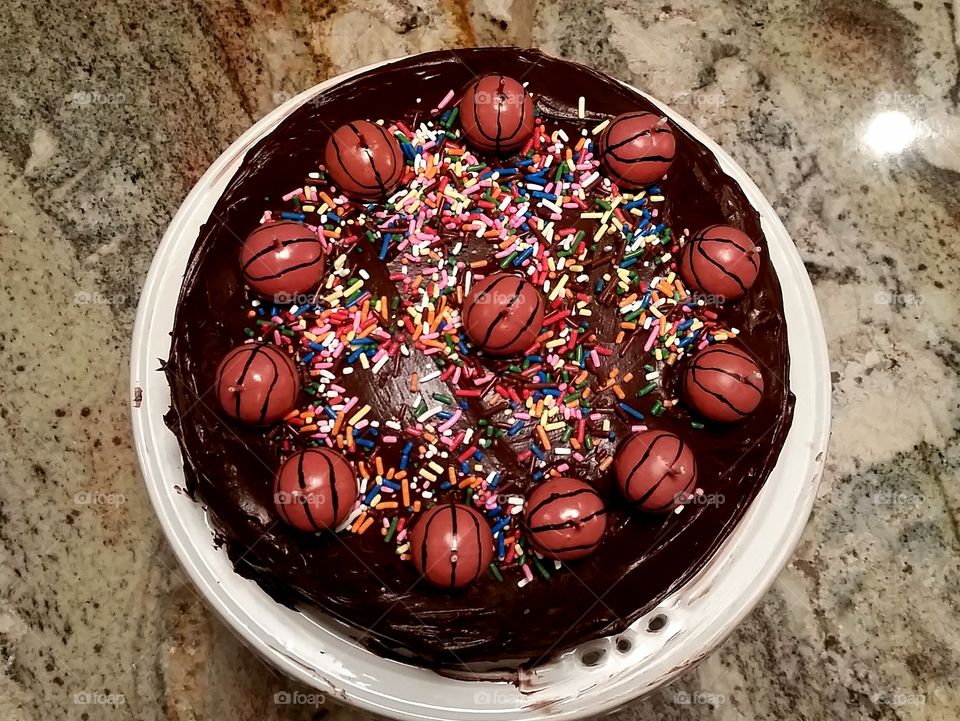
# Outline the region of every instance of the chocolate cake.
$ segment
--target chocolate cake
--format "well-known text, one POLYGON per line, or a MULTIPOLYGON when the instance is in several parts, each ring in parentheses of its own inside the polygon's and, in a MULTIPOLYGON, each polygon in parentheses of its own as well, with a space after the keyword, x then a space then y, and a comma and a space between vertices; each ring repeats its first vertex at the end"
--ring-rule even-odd
POLYGON ((355 76, 309 99, 251 148, 199 234, 184 278, 166 369, 173 397, 167 423, 180 440, 188 492, 204 505, 234 566, 283 604, 320 609, 375 652, 435 668, 511 667, 538 662, 583 641, 621 631, 701 568, 738 522, 777 462, 794 410, 782 299, 758 215, 712 154, 639 94, 596 71, 525 49, 475 49, 420 54, 355 76))

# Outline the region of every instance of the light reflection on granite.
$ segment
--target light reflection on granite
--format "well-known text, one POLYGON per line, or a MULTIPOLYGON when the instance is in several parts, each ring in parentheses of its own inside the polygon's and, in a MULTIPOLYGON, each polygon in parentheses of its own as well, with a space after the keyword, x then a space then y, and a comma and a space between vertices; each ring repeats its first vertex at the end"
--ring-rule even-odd
POLYGON ((952 719, 960 715, 960 634, 956 631, 960 578, 958 443, 960 154, 958 4, 926 2, 636 2, 496 0, 233 2, 7 4, 0 34, 0 186, 4 312, 0 317, 0 537, 0 717, 17 721, 47 719, 303 719, 357 716, 268 671, 202 605, 165 545, 139 479, 128 431, 126 358, 138 290, 164 228, 199 175, 234 138, 273 106, 327 76, 384 58, 454 45, 531 44, 625 79, 675 107, 723 145, 750 173, 784 219, 808 266, 824 313, 834 374, 834 436, 818 504, 794 559, 762 602, 717 654, 676 683, 618 713, 622 719, 952 719))

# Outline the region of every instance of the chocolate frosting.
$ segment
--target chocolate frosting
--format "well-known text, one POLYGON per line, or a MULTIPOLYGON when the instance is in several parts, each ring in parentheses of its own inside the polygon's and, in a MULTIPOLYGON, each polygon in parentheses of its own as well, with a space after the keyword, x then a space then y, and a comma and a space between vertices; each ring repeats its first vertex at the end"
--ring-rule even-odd
MULTIPOLYGON (((429 588, 378 533, 305 536, 280 522, 272 501, 272 479, 282 459, 273 432, 240 427, 221 418, 211 392, 217 361, 245 336, 247 300, 237 256, 241 240, 257 225, 264 210, 283 208, 282 196, 318 167, 331 129, 356 118, 401 120, 413 126, 451 89, 458 92, 479 74, 498 71, 528 83, 542 117, 574 138, 583 127, 631 110, 659 111, 635 92, 590 69, 525 49, 478 49, 425 53, 354 77, 306 102, 250 151, 200 233, 185 274, 166 371, 172 388, 172 407, 166 422, 180 440, 188 491, 204 504, 238 572, 254 580, 282 604, 312 604, 346 623, 358 639, 379 652, 436 668, 460 668, 486 661, 504 669, 546 657, 585 640, 620 631, 695 573, 736 525, 774 466, 792 418, 793 398, 787 386, 788 353, 780 287, 765 251, 756 285, 741 301, 716 308, 723 325, 740 330, 740 340, 761 363, 768 386, 758 410, 739 424, 692 430, 690 416, 682 405, 646 422, 684 437, 696 454, 701 488, 726 498, 723 504, 689 506, 681 514, 647 515, 628 508, 595 465, 613 446, 570 471, 602 488, 610 510, 608 530, 597 551, 569 567, 518 589, 519 570, 506 568, 502 583, 486 573, 472 586, 454 593, 429 588), (577 120, 578 97, 586 97, 587 120, 577 120)), ((677 154, 662 189, 664 221, 678 234, 721 222, 741 228, 766 251, 758 216, 736 183, 721 171, 713 156, 683 131, 675 128, 677 154)), ((415 353, 403 360, 399 374, 358 372, 339 381, 386 419, 392 417, 410 372, 428 373, 434 363, 415 353)), ((533 486, 527 468, 515 463, 520 442, 495 444, 490 453, 522 492, 533 486)), ((643 365, 654 362, 639 341, 615 361, 622 372, 638 376, 624 388, 630 397, 645 383, 643 365)), ((364 264, 376 293, 395 293, 377 253, 364 250, 364 264)), ((616 309, 594 304, 593 328, 611 344, 617 329, 616 309)), ((677 398, 678 368, 663 366, 661 386, 644 400, 677 398)), ((611 414, 613 428, 621 439, 629 433, 629 424, 611 414)), ((480 409, 473 404, 466 417, 477 419, 480 409)))

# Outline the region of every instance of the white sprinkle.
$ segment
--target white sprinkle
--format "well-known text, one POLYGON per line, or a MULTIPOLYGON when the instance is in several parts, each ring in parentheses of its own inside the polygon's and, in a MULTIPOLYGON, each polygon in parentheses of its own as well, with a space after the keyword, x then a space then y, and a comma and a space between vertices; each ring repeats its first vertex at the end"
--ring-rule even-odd
POLYGON ((578 100, 578 117, 581 119, 585 117, 585 96, 580 96, 578 100))
POLYGON ((418 422, 423 422, 441 412, 442 410, 442 406, 438 405, 431 408, 429 408, 418 416, 417 419, 418 422))
POLYGON ((600 133, 609 125, 610 121, 609 119, 606 119, 592 129, 591 134, 596 135, 600 133))

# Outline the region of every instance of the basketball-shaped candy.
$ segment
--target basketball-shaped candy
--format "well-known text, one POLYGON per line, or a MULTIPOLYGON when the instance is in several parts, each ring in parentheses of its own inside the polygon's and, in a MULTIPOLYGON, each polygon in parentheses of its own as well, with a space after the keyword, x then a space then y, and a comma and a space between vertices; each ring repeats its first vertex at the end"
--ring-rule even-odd
POLYGON ((538 288, 518 275, 499 273, 487 277, 473 284, 463 303, 462 316, 462 325, 470 340, 487 354, 499 357, 519 356, 534 343, 541 330, 545 314, 545 303, 538 288))
POLYGON ((330 449, 321 447, 306 449, 295 453, 284 462, 277 473, 274 484, 274 504, 279 515, 288 524, 302 531, 315 532, 335 528, 347 518, 357 498, 358 488, 354 469, 342 455, 330 449))
POLYGON ((756 245, 746 234, 734 227, 723 225, 712 225, 702 230, 686 243, 681 253, 679 266, 680 274, 687 286, 704 293, 719 296, 721 301, 738 299, 744 295, 756 281, 760 267, 759 250, 756 245))
POLYGON ((607 513, 603 500, 591 485, 576 478, 561 477, 549 480, 536 487, 526 499, 524 517, 528 537, 537 550, 546 557, 562 560, 574 560, 590 554, 598 545, 607 527, 607 513))
POLYGON ((380 125, 364 120, 355 120, 340 126, 329 138, 325 151, 325 167, 330 178, 337 188, 352 198, 363 200, 381 200, 397 189, 404 173, 404 158, 398 141, 380 125))
POLYGON ((598 143, 598 152, 602 165, 613 181, 620 185, 631 187, 642 187, 658 181, 668 170, 676 152, 675 138, 672 130, 662 117, 648 112, 630 112, 614 118, 602 134, 598 143))
POLYGON ((322 282, 325 262, 323 248, 316 234, 304 224, 294 221, 282 220, 261 225, 250 233, 241 248, 240 261, 245 281, 259 295, 279 303, 293 302, 295 296, 314 289, 322 282))
POLYGON ((468 85, 463 95, 459 106, 462 131, 469 146, 477 150, 499 154, 505 154, 521 149, 533 134, 535 122, 533 101, 518 80, 499 74, 490 74, 479 77, 468 85))
POLYGON ((216 372, 216 392, 219 403, 224 413, 233 419, 247 425, 268 425, 286 416, 295 406, 300 387, 299 374, 292 360, 274 346, 260 343, 252 343, 239 346, 228 352, 219 365, 216 372))
POLYGON ((493 556, 493 537, 488 523, 478 511, 467 505, 452 502, 437 506, 422 514, 411 529, 410 538, 412 559, 415 566, 425 579, 435 586, 449 590, 459 589, 474 582, 490 564, 493 556))
POLYGON ((650 430, 633 434, 620 445, 614 457, 614 472, 622 495, 630 503, 643 511, 652 512, 667 512, 681 504, 694 489, 696 481, 696 464, 694 456, 688 445, 679 437, 666 431, 650 430))
POLYGON ((722 343, 710 346, 698 352, 687 362, 682 381, 682 393, 686 401, 696 412, 710 420, 727 423, 739 421, 752 413, 758 406, 763 396, 764 380, 756 360, 745 351, 731 344, 722 343))

